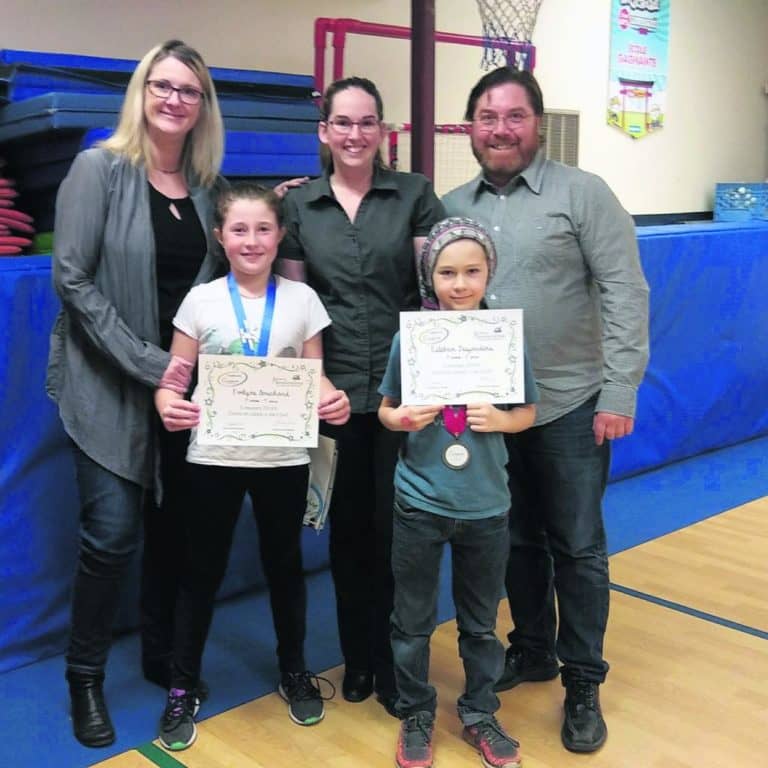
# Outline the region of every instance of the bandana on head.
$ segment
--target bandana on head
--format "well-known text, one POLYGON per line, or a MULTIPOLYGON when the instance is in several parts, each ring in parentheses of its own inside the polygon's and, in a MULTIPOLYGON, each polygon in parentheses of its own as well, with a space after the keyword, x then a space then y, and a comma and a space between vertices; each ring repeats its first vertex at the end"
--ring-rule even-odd
POLYGON ((418 273, 419 289, 422 301, 422 309, 439 309, 439 304, 434 292, 433 275, 434 267, 439 255, 445 246, 458 240, 469 239, 478 242, 484 249, 488 264, 488 282, 492 278, 495 272, 497 260, 495 247, 490 235, 482 225, 468 217, 449 217, 435 224, 429 234, 422 248, 418 265, 418 273))

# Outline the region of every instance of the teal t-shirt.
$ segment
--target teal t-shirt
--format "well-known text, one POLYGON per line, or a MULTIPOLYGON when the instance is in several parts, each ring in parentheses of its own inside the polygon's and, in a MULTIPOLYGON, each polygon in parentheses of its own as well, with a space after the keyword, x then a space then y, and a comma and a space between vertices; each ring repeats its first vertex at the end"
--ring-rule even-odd
MULTIPOLYGON (((442 459, 444 449, 455 441, 438 416, 437 422, 429 425, 420 431, 407 433, 395 471, 395 500, 402 505, 457 519, 479 519, 501 515, 508 511, 510 503, 506 469, 507 455, 503 433, 481 433, 466 429, 459 439, 470 451, 470 461, 463 470, 450 469, 442 459)), ((388 364, 378 392, 400 402, 401 394, 400 338, 398 331, 392 342, 388 364)), ((527 357, 524 362, 525 404, 538 402, 538 391, 527 357)))

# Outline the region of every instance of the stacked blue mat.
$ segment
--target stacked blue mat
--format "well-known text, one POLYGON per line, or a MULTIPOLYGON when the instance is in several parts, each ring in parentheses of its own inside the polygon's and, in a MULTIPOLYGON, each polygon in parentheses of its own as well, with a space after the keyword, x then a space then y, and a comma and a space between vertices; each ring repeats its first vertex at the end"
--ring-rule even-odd
MULTIPOLYGON (((0 61, 0 157, 5 157, 21 193, 20 204, 34 216, 38 230, 52 230, 55 193, 76 153, 108 135, 116 124, 125 88, 137 62, 132 60, 12 50, 1 50, 0 61)), ((229 178, 254 178, 271 185, 289 177, 318 174, 320 169, 316 131, 318 111, 313 99, 313 82, 310 76, 235 69, 211 68, 226 128, 226 149, 222 173, 229 178)))

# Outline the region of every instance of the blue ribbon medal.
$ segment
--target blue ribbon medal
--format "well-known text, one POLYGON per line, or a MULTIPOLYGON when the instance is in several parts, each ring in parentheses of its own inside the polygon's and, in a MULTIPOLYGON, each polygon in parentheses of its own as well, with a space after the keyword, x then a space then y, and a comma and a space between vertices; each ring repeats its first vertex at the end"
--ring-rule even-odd
POLYGON ((267 356, 276 296, 276 280, 274 275, 270 275, 266 293, 264 311, 258 344, 255 350, 247 327, 245 313, 237 283, 231 271, 226 278, 234 311, 239 329, 244 355, 263 357, 267 356))

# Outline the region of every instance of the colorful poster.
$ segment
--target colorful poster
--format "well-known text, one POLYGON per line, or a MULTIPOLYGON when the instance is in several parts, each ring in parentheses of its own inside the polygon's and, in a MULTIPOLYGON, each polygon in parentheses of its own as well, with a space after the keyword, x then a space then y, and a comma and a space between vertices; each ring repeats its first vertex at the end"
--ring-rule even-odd
POLYGON ((664 124, 668 73, 668 51, 670 0, 612 0, 609 88, 607 122, 619 128, 635 139, 641 138, 662 128, 664 124))

